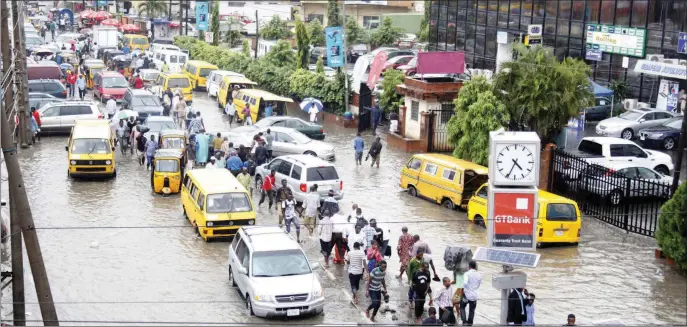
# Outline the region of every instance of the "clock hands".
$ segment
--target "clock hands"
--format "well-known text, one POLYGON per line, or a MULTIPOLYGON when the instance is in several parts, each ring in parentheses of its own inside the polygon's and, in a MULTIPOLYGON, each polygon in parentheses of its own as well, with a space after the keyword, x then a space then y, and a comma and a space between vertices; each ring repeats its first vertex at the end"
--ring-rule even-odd
POLYGON ((511 174, 517 163, 516 164, 514 160, 514 163, 510 170, 505 176, 506 178, 510 178, 509 177, 511 174))
POLYGON ((516 166, 522 171, 523 171, 522 167, 518 164, 517 159, 512 159, 512 160, 514 164, 514 166, 516 166))

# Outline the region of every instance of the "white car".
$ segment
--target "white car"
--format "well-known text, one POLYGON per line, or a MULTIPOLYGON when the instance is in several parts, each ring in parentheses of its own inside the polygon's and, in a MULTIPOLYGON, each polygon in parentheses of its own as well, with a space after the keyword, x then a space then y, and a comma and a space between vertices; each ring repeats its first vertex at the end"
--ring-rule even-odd
POLYGON ((225 70, 215 70, 211 71, 207 78, 207 85, 208 95, 212 97, 217 97, 219 93, 220 86, 225 76, 229 76, 246 77, 242 74, 225 70))
POLYGON ((280 228, 275 226, 245 226, 240 228, 234 237, 229 249, 229 262, 228 273, 230 286, 238 288, 245 301, 248 314, 263 317, 291 317, 321 314, 324 309, 324 290, 318 278, 298 242, 280 228))
MULTIPOLYGON (((262 129, 264 137, 268 128, 274 136, 274 140, 272 145, 273 149, 273 157, 295 154, 304 154, 316 156, 322 159, 329 161, 335 160, 335 151, 334 146, 329 143, 312 139, 300 132, 294 129, 285 127, 277 127, 274 126, 262 129)), ((251 136, 256 132, 248 132, 247 134, 251 136)))
POLYGON ((70 100, 62 102, 58 102, 46 104, 38 110, 41 118, 41 131, 68 132, 76 125, 76 120, 91 119, 103 119, 106 117, 95 102, 85 101, 70 100))
POLYGON ((638 134, 639 130, 661 125, 675 116, 675 114, 664 110, 648 109, 637 109, 629 110, 616 117, 608 118, 600 121, 596 127, 596 134, 603 136, 620 137, 627 140, 631 140, 638 134))
MULTIPOLYGON (((332 78, 333 80, 336 75, 336 70, 330 67, 324 66, 324 73, 327 78, 331 80, 332 78)), ((309 65, 308 68, 310 72, 315 73, 317 68, 317 65, 309 65)))

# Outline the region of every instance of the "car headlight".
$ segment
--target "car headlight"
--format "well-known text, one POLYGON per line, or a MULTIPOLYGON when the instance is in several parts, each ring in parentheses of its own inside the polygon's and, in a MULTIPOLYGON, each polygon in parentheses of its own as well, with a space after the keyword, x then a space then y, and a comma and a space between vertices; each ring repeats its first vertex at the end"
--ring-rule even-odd
POLYGON ((76 165, 76 161, 75 160, 71 160, 70 163, 72 165, 76 165))
POLYGON ((256 220, 249 220, 248 224, 250 225, 254 225, 255 221, 256 220))
POLYGON ((662 138, 664 134, 662 133, 654 133, 650 134, 647 134, 647 138, 654 139, 658 139, 662 138))
POLYGON ((315 283, 317 284, 313 285, 313 289, 311 293, 312 300, 313 299, 318 299, 323 297, 324 296, 323 289, 319 283, 315 283))
POLYGON ((106 165, 110 165, 113 163, 109 160, 106 160, 105 163, 106 165))
POLYGON ((213 222, 209 221, 206 222, 206 227, 213 227, 213 222))
POLYGON ((268 294, 258 294, 254 295, 254 300, 260 302, 271 302, 272 300, 272 296, 268 294))

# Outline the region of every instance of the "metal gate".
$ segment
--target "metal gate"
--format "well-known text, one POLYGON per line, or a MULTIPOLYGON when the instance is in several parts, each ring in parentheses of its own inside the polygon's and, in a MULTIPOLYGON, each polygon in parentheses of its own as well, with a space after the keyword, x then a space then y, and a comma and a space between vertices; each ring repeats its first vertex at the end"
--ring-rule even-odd
POLYGON ((629 178, 622 174, 598 165, 588 164, 586 161, 557 148, 553 154, 550 171, 549 189, 554 193, 571 199, 577 202, 580 208, 586 215, 591 216, 627 231, 654 238, 661 206, 672 196, 671 185, 647 179, 638 171, 639 177, 629 178))
POLYGON ((429 128, 428 133, 428 141, 427 152, 451 152, 454 150, 454 146, 449 142, 447 130, 447 124, 450 119, 456 112, 452 109, 445 109, 431 110, 428 116, 429 120, 428 125, 429 128))
POLYGON ((372 93, 368 86, 364 83, 361 83, 360 87, 359 100, 359 107, 358 128, 358 132, 362 132, 371 127, 371 114, 370 109, 372 105, 372 93))

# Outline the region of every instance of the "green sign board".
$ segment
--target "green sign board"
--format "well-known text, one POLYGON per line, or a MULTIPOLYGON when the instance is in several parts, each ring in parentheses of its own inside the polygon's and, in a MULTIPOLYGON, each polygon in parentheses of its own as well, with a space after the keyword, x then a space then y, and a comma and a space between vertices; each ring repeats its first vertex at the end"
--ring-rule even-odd
POLYGON ((646 31, 645 29, 632 28, 620 26, 609 26, 605 25, 589 24, 586 31, 586 46, 587 50, 597 50, 608 53, 620 54, 626 56, 645 57, 646 31))

